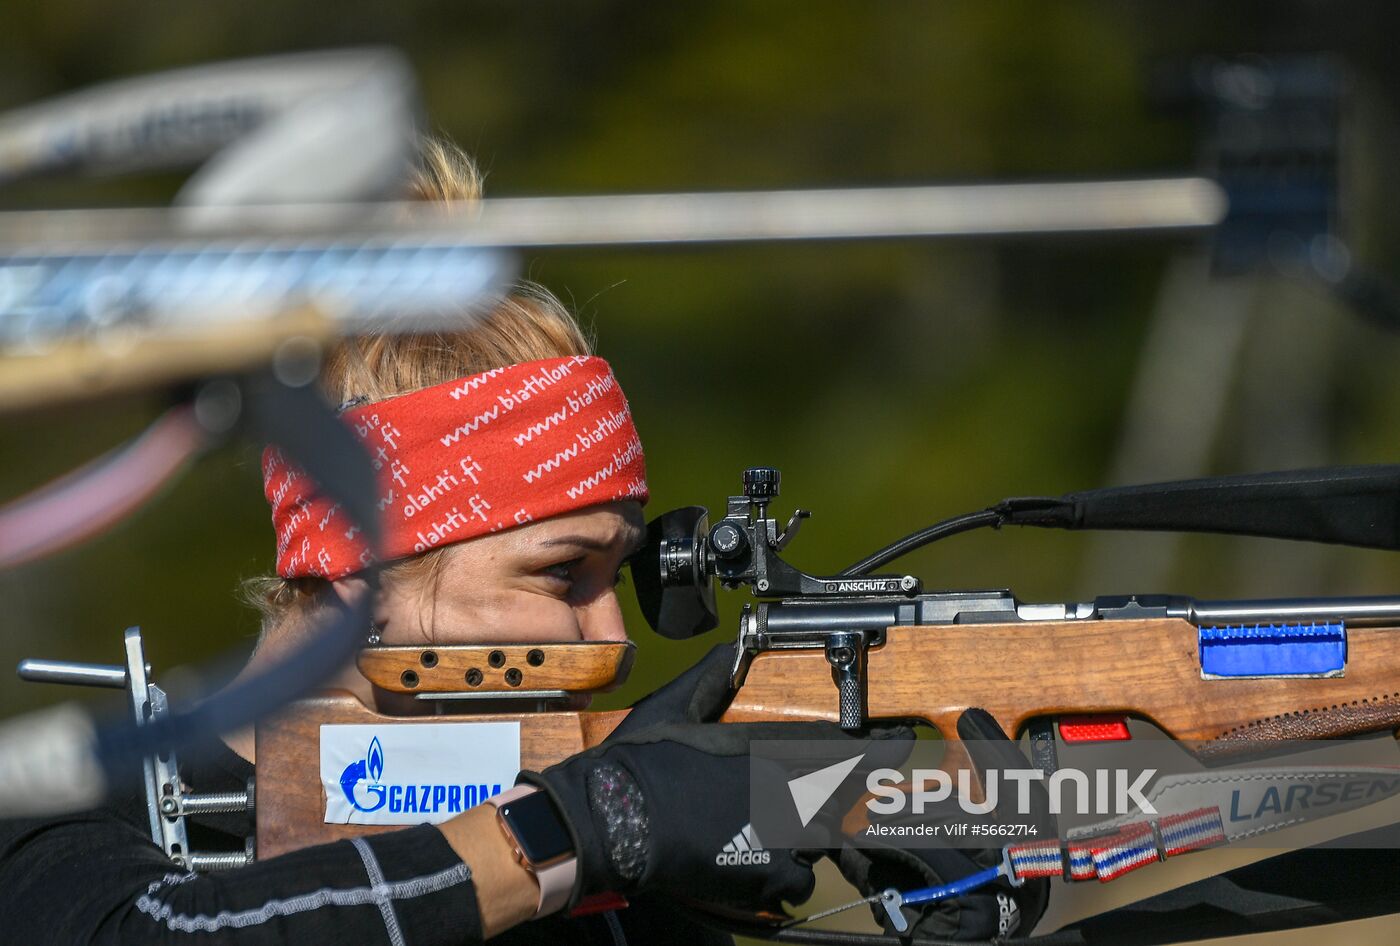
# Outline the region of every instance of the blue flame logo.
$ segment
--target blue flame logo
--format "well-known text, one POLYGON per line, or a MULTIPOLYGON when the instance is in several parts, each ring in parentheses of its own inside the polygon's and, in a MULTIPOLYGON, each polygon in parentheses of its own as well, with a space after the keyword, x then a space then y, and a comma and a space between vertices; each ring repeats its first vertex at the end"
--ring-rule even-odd
POLYGON ((384 767, 384 758, 382 748, 378 738, 374 737, 371 742, 367 756, 367 766, 370 782, 379 783, 384 767))
POLYGON ((352 763, 345 768, 340 777, 340 784, 345 797, 356 810, 367 813, 376 811, 384 806, 387 800, 387 789, 380 782, 384 767, 384 755, 382 747, 378 739, 373 737, 365 758, 352 763), (363 804, 356 796, 356 789, 360 782, 369 782, 364 791, 375 798, 372 804, 363 804))

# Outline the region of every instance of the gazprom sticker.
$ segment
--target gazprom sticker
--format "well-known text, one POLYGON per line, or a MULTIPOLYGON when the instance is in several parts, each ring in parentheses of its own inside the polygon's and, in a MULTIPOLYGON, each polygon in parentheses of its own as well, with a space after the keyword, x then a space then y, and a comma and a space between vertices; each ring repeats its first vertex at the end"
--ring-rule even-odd
POLYGON ((408 723, 389 725, 321 725, 320 730, 320 775, 326 799, 325 822, 344 824, 406 825, 443 822, 512 786, 521 767, 519 722, 479 722, 475 723, 408 723))

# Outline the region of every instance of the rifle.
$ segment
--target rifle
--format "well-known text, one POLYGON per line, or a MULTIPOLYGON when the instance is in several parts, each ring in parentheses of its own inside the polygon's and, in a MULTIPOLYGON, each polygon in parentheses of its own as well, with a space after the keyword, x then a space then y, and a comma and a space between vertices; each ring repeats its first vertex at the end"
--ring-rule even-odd
MULTIPOLYGON (((1010 500, 920 531, 831 576, 807 575, 780 556, 809 514, 799 508, 782 527, 768 512, 780 484, 778 470, 746 470, 743 495, 729 497, 724 517, 710 525, 707 509, 686 506, 651 521, 645 545, 630 563, 643 613, 656 632, 678 640, 717 626, 714 586, 749 587, 758 599, 742 608, 733 675, 734 697, 722 720, 831 719, 852 730, 872 719, 924 720, 938 729, 948 746, 943 768, 970 768, 955 725, 964 709, 981 706, 1012 736, 1029 731, 1036 764, 1054 769, 1057 744, 1111 732, 1124 717, 1143 718, 1213 763, 1257 752, 1282 739, 1333 739, 1400 728, 1400 595, 1255 601, 1205 601, 1166 595, 1113 596, 1075 603, 1027 604, 1005 590, 925 592, 918 577, 869 572, 926 543, 976 528, 1018 525, 1080 529, 1156 529, 1264 536, 1400 549, 1400 465, 1252 475, 1010 500)), ((499 723, 518 726, 518 768, 540 769, 604 740, 628 711, 590 712, 580 709, 588 695, 618 686, 630 668, 635 647, 630 643, 370 647, 358 653, 358 669, 378 687, 435 705, 438 716, 388 716, 339 691, 316 694, 262 720, 257 728, 256 854, 259 858, 392 826, 327 822, 334 784, 326 779, 325 746, 333 727, 365 726, 381 734, 391 727, 499 723)), ((185 806, 179 785, 152 786, 167 821, 208 807, 185 806)), ((386 768, 382 748, 346 769, 356 783, 386 768)), ((425 821, 426 794, 401 823, 425 821)), ((341 787, 353 803, 357 787, 342 777, 341 787)), ((469 734, 456 753, 474 752, 469 734)))
MULTIPOLYGON (((1400 466, 1264 474, 1006 501, 987 510, 939 523, 832 576, 811 576, 780 557, 809 513, 798 509, 783 527, 768 512, 781 482, 775 469, 746 470, 743 495, 729 497, 725 516, 711 527, 705 508, 687 507, 658 516, 630 567, 644 615, 656 631, 675 640, 705 632, 718 624, 713 584, 750 587, 760 600, 742 609, 728 720, 833 719, 853 730, 871 719, 923 720, 940 730, 953 760, 963 758, 955 721, 967 707, 983 707, 1012 736, 1030 729, 1039 762, 1053 764, 1056 738, 1109 718, 1142 717, 1176 740, 1198 742, 1201 757, 1212 762, 1249 754, 1279 739, 1328 739, 1400 728, 1400 596, 1244 601, 1202 601, 1167 595, 1116 596, 1069 604, 1026 604, 1005 590, 925 592, 914 575, 869 575, 869 571, 925 543, 973 528, 1011 524, 1074 528, 1149 528, 1275 536, 1381 548, 1400 548, 1400 466)), ((540 768, 595 744, 611 732, 627 711, 587 712, 574 708, 582 697, 617 686, 632 661, 633 644, 575 644, 369 648, 359 653, 358 668, 377 686, 455 711, 436 720, 519 723, 521 768, 540 768)), ((258 726, 258 851, 261 857, 378 828, 324 823, 326 796, 316 758, 319 726, 423 724, 424 717, 392 717, 370 710, 346 694, 327 693, 294 705, 258 726)))

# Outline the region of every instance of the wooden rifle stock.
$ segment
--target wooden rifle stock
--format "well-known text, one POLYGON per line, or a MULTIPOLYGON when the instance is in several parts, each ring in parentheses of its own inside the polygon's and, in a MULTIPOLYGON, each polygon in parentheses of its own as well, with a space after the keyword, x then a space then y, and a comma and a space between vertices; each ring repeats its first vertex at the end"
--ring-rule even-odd
POLYGON ((541 769, 602 741, 628 712, 532 711, 510 707, 520 692, 582 694, 606 690, 622 683, 634 660, 635 644, 594 642, 566 644, 520 644, 369 648, 356 661, 362 673, 377 685, 392 692, 435 696, 469 694, 470 700, 444 699, 437 705, 469 710, 445 715, 392 716, 376 712, 346 691, 327 691, 293 703, 258 724, 256 731, 257 780, 256 849, 262 859, 311 845, 388 830, 385 826, 325 824, 326 800, 320 777, 320 727, 324 725, 363 725, 390 726, 416 723, 518 721, 520 725, 520 763, 525 769, 541 769))
MULTIPOLYGON (((1348 629, 1346 670, 1342 676, 1254 679, 1202 679, 1197 628, 1180 618, 892 627, 868 656, 868 708, 870 718, 926 720, 949 741, 945 769, 966 758, 955 729, 958 716, 969 707, 983 707, 1011 735, 1034 717, 1070 714, 1124 714, 1148 719, 1175 740, 1204 742, 1197 754, 1210 761, 1246 753, 1271 740, 1330 738, 1400 728, 1400 627, 1357 627, 1348 629)), ((521 723, 521 767, 537 770, 601 742, 627 712, 492 711, 468 716, 390 717, 371 711, 346 693, 320 695, 293 705, 258 726, 257 851, 264 858, 296 848, 388 828, 326 824, 318 757, 319 725, 333 723, 404 723, 512 720, 521 723)), ((723 721, 837 719, 837 697, 829 664, 820 649, 765 652, 755 657, 723 721)), ((577 650, 598 645, 433 648, 437 666, 462 672, 496 652, 509 655, 492 680, 502 686, 515 658, 543 648, 548 666, 571 666, 591 683, 607 677, 608 660, 624 673, 631 660, 613 652, 577 650)), ((421 668, 422 647, 371 652, 360 662, 369 677, 403 691, 402 672, 421 668)))

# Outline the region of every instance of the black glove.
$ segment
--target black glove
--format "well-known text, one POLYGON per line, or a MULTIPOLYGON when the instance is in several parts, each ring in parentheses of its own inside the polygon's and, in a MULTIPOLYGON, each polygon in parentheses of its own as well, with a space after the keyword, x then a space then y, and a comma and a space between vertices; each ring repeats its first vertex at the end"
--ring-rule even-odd
MULTIPOLYGON (((800 902, 809 897, 815 881, 811 866, 821 852, 765 848, 750 826, 750 743, 755 740, 815 740, 859 742, 830 722, 714 724, 729 699, 728 676, 735 652, 730 644, 715 649, 693 669, 640 702, 605 743, 539 773, 522 773, 520 779, 548 790, 573 834, 580 869, 574 899, 606 891, 624 894, 657 893, 746 908, 779 910, 781 901, 800 902)), ((905 727, 890 727, 869 735, 878 741, 863 761, 866 769, 897 765, 912 747, 912 733, 905 727)), ((840 792, 827 805, 832 824, 853 799, 840 792)), ((841 758, 819 758, 817 752, 803 759, 817 769, 841 758)))
MULTIPOLYGON (((1019 888, 1002 879, 953 899, 902 907, 912 935, 951 940, 979 940, 1029 934, 1045 911, 1050 890, 1047 878, 1028 880, 1019 888)), ((947 883, 996 865, 1002 860, 1000 848, 897 847, 890 845, 856 847, 847 843, 835 857, 842 874, 865 896, 891 887, 903 891, 947 883)), ((980 778, 988 768, 1006 769, 1025 768, 1029 763, 990 715, 976 707, 963 712, 957 723, 959 737, 964 740, 980 778)), ((966 821, 967 817, 952 799, 939 810, 927 809, 921 815, 905 814, 896 819, 882 819, 882 824, 966 821)), ((1031 782, 1032 817, 1044 837, 1055 833, 1041 785, 1031 782)), ((871 911, 887 932, 895 932, 884 908, 876 904, 871 911)))
POLYGON ((605 742, 622 739, 658 725, 709 722, 717 720, 729 703, 731 695, 731 674, 735 665, 736 647, 732 642, 715 646, 698 662, 679 676, 637 702, 605 742))

